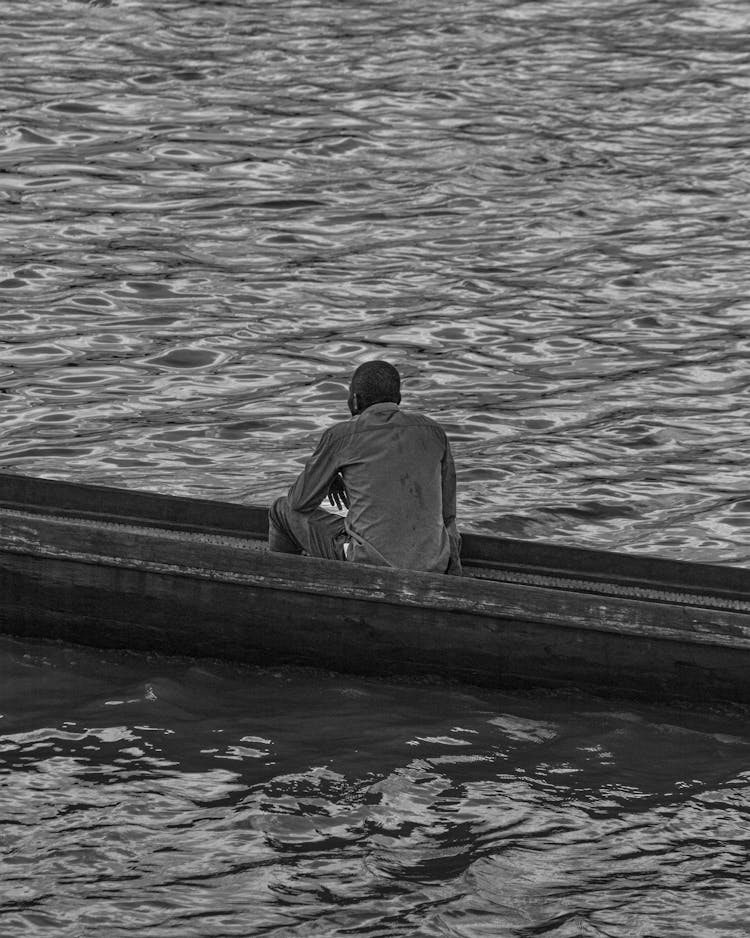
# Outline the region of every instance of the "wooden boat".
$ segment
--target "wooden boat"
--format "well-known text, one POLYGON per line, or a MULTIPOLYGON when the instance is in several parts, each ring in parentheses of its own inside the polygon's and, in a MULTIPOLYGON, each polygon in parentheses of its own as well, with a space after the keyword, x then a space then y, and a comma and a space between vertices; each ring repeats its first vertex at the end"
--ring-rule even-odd
POLYGON ((465 533, 462 578, 272 554, 266 548, 267 510, 240 505, 0 474, 0 632, 21 637, 58 639, 97 647, 121 647, 264 664, 295 663, 359 673, 433 675, 494 687, 571 685, 602 693, 637 697, 750 702, 750 574, 741 568, 674 561, 465 533))

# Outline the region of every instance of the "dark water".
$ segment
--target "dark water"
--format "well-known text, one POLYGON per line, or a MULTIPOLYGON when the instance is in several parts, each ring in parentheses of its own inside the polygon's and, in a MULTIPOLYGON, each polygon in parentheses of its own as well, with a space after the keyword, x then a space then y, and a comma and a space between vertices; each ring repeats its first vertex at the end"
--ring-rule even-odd
MULTIPOLYGON (((353 366, 370 357, 390 357, 403 371, 405 403, 435 415, 449 429, 458 465, 460 523, 470 529, 677 557, 743 563, 750 559, 748 473, 750 11, 745 4, 708 1, 365 2, 4 1, 0 48, 0 469, 263 504, 288 486, 323 427, 343 414, 344 386, 353 366)), ((266 672, 8 642, 0 644, 1 750, 0 936, 410 935, 425 936, 722 936, 747 933, 748 713, 620 706, 572 696, 495 694, 427 685, 388 685, 307 672, 266 672)))
POLYGON ((4 642, 1 647, 3 853, 5 858, 0 926, 4 935, 107 936, 343 935, 406 936, 721 936, 746 933, 750 904, 747 866, 750 733, 746 713, 605 705, 576 695, 508 695, 462 687, 394 685, 306 671, 260 671, 223 665, 4 642))

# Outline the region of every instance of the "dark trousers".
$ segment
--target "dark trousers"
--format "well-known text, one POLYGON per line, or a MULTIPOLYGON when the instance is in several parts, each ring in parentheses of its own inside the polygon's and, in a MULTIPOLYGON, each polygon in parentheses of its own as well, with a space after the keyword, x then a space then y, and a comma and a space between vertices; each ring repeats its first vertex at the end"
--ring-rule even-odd
POLYGON ((285 553, 298 554, 304 553, 310 556, 333 560, 344 560, 344 543, 347 537, 343 518, 319 507, 309 512, 294 511, 289 505, 288 498, 284 496, 276 500, 269 511, 269 547, 272 551, 285 553))

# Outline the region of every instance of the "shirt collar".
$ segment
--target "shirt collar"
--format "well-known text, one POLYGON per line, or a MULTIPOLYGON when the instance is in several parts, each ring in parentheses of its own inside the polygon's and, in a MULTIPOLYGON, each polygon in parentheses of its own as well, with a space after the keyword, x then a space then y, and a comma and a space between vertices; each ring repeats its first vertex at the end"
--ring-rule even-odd
POLYGON ((389 413, 399 410, 399 405, 393 402, 380 402, 369 406, 362 414, 363 417, 370 413, 374 414, 389 413))
POLYGON ((383 401, 379 404, 371 404, 367 409, 376 414, 385 414, 392 410, 398 410, 398 404, 394 404, 393 401, 383 401))

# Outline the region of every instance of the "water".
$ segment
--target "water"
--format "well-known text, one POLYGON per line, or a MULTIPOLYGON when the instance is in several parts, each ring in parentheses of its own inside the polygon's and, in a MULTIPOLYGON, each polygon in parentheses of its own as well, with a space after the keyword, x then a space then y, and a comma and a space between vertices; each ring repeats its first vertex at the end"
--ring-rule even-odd
POLYGON ((655 2, 423 3, 39 2, 6 1, 2 54, 4 93, 0 145, 5 195, 0 363, 2 467, 28 472, 266 503, 289 483, 323 427, 342 415, 345 378, 366 357, 390 355, 405 372, 405 401, 442 419, 452 436, 460 469, 460 512, 465 528, 697 559, 743 562, 748 558, 746 477, 748 356, 747 111, 750 100, 750 17, 743 4, 655 2))
MULTIPOLYGON (((748 560, 748 150, 750 16, 744 4, 714 0, 610 2, 262 2, 5 0, 0 50, 0 469, 261 504, 287 488, 324 427, 344 414, 346 377, 366 358, 390 357, 405 374, 404 402, 440 418, 451 436, 459 471, 459 522, 465 529, 683 558, 744 563, 748 560)), ((512 696, 437 687, 378 684, 304 672, 268 673, 10 643, 1 647, 4 840, 0 933, 18 935, 643 935, 718 935, 745 931, 747 713, 648 710, 551 695, 512 696)))
POLYGON ((246 935, 507 936, 676 936, 745 934, 750 905, 747 874, 750 733, 746 713, 605 705, 576 695, 510 695, 465 687, 389 684, 307 671, 262 671, 222 665, 2 641, 2 738, 5 866, 0 924, 7 935, 210 936, 246 935))

